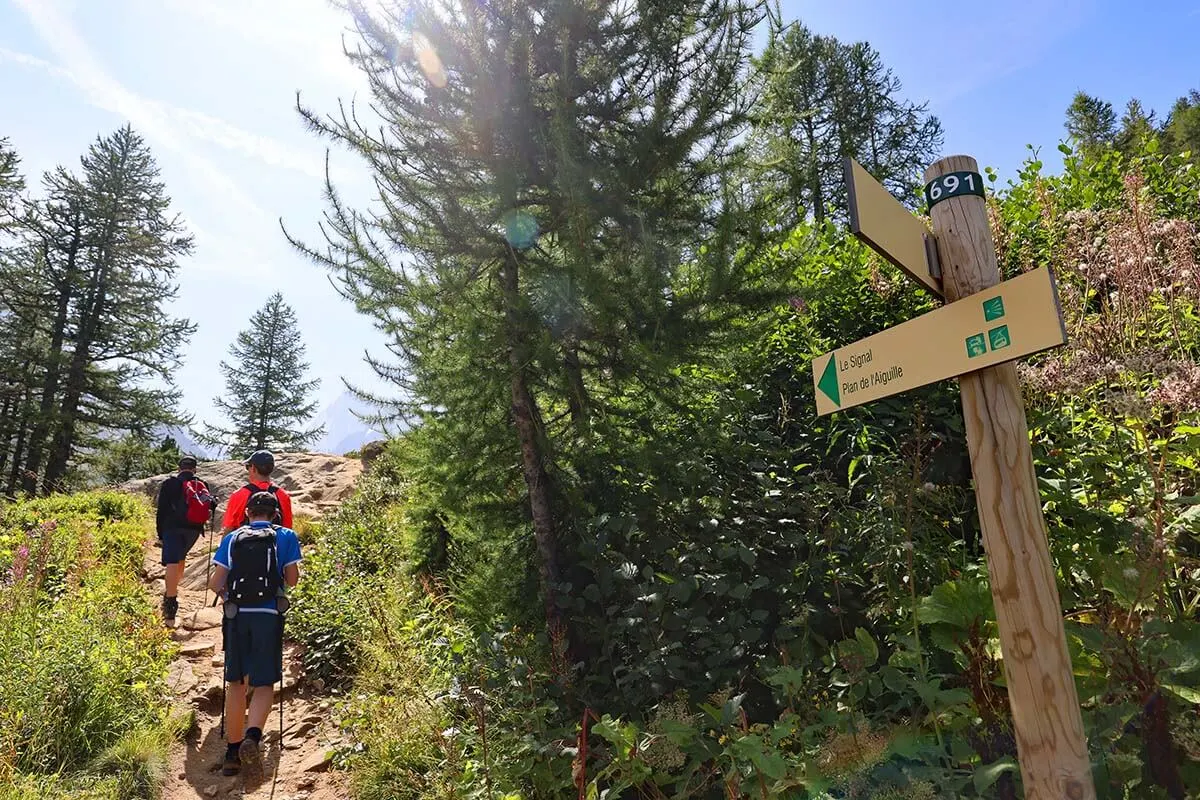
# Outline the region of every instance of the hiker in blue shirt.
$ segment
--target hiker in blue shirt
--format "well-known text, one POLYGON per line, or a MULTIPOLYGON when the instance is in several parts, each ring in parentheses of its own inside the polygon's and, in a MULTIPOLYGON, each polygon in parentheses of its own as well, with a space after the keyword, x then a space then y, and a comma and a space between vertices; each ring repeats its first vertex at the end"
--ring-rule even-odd
POLYGON ((288 607, 284 587, 294 587, 299 579, 300 543, 294 531, 274 524, 280 513, 277 499, 265 490, 249 497, 245 512, 247 524, 223 537, 213 557, 214 570, 208 586, 224 600, 225 701, 224 722, 228 745, 223 763, 223 775, 235 775, 244 767, 248 776, 261 777, 262 767, 259 745, 273 701, 273 684, 282 679, 283 614, 288 607), (247 716, 247 684, 252 692, 247 716))

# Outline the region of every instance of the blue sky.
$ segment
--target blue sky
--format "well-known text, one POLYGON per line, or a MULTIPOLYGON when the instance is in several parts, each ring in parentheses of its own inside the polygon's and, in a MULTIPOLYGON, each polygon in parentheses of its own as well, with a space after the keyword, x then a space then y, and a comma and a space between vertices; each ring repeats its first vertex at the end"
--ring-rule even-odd
MULTIPOLYGON (((342 377, 372 389, 378 386, 361 356, 365 348, 380 354, 384 340, 332 288, 323 272, 294 252, 280 234, 278 219, 313 240, 324 204, 321 198, 324 144, 305 131, 292 105, 299 89, 308 103, 331 111, 338 97, 362 96, 363 82, 340 55, 345 18, 324 0, 0 0, 0 132, 16 144, 31 183, 57 163, 74 164, 92 139, 129 121, 146 138, 156 155, 175 205, 197 237, 196 253, 183 264, 177 313, 200 324, 178 378, 185 406, 203 418, 212 413, 211 398, 223 388, 216 366, 250 315, 277 288, 297 311, 323 404, 340 393, 342 377)), ((1091 0, 1013 0, 1003 3, 784 0, 783 16, 845 39, 870 41, 903 81, 905 96, 927 101, 946 127, 945 153, 970 153, 1008 178, 1023 159, 1027 142, 1041 146, 1048 163, 1056 162, 1064 109, 1078 88, 1101 95, 1120 109, 1132 95, 1164 114, 1175 97, 1200 86, 1200 2, 1157 2, 1151 14, 1126 3, 1091 0)), ((368 179, 350 154, 333 152, 334 175, 352 197, 367 197, 368 179)))

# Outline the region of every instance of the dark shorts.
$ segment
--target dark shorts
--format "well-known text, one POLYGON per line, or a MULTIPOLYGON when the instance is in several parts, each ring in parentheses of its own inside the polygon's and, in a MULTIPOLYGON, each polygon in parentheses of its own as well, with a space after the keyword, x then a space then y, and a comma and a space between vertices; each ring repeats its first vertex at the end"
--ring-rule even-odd
POLYGON ((161 564, 165 565, 183 562, 191 548, 194 546, 200 535, 200 530, 188 528, 178 528, 164 532, 160 537, 162 544, 161 564))
POLYGON ((239 682, 248 676, 250 687, 270 686, 281 679, 281 659, 280 618, 277 614, 246 612, 241 612, 232 620, 227 619, 224 624, 225 674, 226 682, 239 682))

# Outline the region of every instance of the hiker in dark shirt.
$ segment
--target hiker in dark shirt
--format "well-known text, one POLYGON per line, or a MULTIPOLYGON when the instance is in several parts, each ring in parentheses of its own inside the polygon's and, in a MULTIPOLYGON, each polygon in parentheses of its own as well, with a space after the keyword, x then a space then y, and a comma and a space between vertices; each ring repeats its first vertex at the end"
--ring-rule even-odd
POLYGON ((178 610, 178 587, 185 568, 187 555, 198 539, 217 504, 206 483, 195 475, 197 460, 190 456, 183 456, 179 462, 179 473, 166 479, 160 487, 157 499, 156 530, 162 545, 161 563, 165 566, 165 581, 162 614, 165 621, 174 621, 178 610))

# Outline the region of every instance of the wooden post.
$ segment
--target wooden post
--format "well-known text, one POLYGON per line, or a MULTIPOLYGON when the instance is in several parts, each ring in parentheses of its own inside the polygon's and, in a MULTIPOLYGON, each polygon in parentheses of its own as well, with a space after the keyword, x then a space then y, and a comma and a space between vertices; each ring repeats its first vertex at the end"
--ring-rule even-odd
MULTIPOLYGON (((1030 800, 1094 800, 1095 794, 1079 705, 1039 493, 1037 489, 1023 401, 1015 364, 1010 362, 959 377, 971 465, 999 632, 1025 797, 1030 800)), ((952 302, 999 284, 1000 276, 976 159, 962 155, 943 158, 928 168, 925 174, 946 302, 952 302), (967 193, 960 188, 968 182, 979 191, 967 193)), ((1013 318, 1008 325, 1017 328, 1021 321, 1013 318)))

